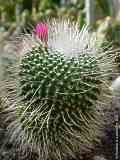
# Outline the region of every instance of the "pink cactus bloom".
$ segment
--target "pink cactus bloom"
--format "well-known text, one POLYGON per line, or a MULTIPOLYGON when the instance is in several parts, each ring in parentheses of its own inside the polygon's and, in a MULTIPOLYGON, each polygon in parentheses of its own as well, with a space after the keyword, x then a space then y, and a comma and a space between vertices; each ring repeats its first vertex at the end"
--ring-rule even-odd
POLYGON ((44 23, 40 23, 38 24, 37 24, 34 31, 36 36, 39 38, 40 38, 40 40, 44 43, 45 47, 47 47, 48 37, 48 25, 44 23))

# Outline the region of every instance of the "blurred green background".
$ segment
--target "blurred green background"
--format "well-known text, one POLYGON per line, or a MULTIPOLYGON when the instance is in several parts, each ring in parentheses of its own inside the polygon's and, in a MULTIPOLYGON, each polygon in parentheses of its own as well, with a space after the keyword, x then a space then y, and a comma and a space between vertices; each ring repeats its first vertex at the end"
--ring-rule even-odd
POLYGON ((85 24, 89 25, 98 33, 101 38, 101 39, 105 39, 110 42, 114 43, 115 47, 119 47, 120 41, 120 0, 0 0, 0 43, 7 39, 12 35, 16 35, 33 26, 38 22, 45 20, 51 17, 67 17, 78 22, 80 26, 80 28, 85 24))

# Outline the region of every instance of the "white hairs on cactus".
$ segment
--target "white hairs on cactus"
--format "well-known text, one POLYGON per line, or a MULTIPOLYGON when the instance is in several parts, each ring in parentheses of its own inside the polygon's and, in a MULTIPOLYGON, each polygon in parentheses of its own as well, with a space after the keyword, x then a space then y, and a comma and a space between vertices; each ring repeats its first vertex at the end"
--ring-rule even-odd
POLYGON ((104 97, 109 97, 108 94, 109 87, 107 83, 107 79, 112 74, 112 70, 114 58, 112 54, 107 55, 108 51, 104 51, 98 44, 98 40, 88 31, 88 27, 84 27, 80 32, 78 23, 67 20, 52 20, 45 24, 43 23, 37 25, 33 33, 25 35, 22 40, 20 50, 16 53, 20 53, 17 57, 17 64, 12 71, 14 76, 7 81, 7 85, 9 97, 12 97, 12 102, 10 98, 11 107, 8 108, 8 115, 7 121, 11 122, 8 128, 10 139, 16 143, 20 143, 24 147, 30 144, 32 148, 39 150, 39 155, 42 160, 53 159, 63 159, 68 156, 73 156, 74 158, 76 152, 79 152, 88 147, 91 147, 93 142, 97 140, 101 133, 99 132, 100 120, 101 119, 96 106, 100 103, 107 101, 104 97), (16 92, 16 96, 12 95, 16 92))
MULTIPOLYGON (((69 20, 58 20, 48 21, 47 23, 48 29, 49 27, 48 34, 48 43, 47 41, 48 48, 50 48, 55 51, 59 51, 57 52, 62 53, 67 57, 74 57, 83 53, 84 53, 84 51, 88 52, 90 54, 96 53, 96 50, 98 50, 97 45, 96 37, 95 36, 90 34, 89 29, 87 26, 84 26, 80 32, 78 23, 72 22, 68 19, 69 20)), ((33 47, 37 47, 38 45, 42 43, 40 38, 36 36, 35 36, 34 32, 31 34, 27 34, 23 36, 23 38, 21 46, 22 51, 19 52, 22 53, 27 53, 27 51, 30 51, 33 47)))
POLYGON ((57 52, 63 53, 65 56, 70 57, 68 56, 73 56, 73 57, 83 53, 85 50, 89 49, 89 51, 90 53, 92 48, 92 53, 94 48, 95 50, 95 41, 96 40, 92 39, 96 37, 90 36, 89 29, 88 27, 83 27, 81 31, 79 29, 79 25, 77 23, 73 22, 72 23, 68 20, 66 21, 62 21, 62 22, 58 20, 59 21, 54 21, 50 24, 49 31, 49 36, 47 37, 51 37, 48 40, 48 46, 54 50, 59 51, 57 52))

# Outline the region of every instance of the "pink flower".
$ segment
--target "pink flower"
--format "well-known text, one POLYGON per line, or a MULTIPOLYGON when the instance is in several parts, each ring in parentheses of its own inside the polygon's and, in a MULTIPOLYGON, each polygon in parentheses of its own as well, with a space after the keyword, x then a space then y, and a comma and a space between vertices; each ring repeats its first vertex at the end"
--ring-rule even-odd
POLYGON ((36 36, 39 36, 37 37, 41 39, 40 40, 45 44, 45 47, 47 47, 48 37, 48 25, 44 23, 41 23, 37 24, 34 31, 36 36))

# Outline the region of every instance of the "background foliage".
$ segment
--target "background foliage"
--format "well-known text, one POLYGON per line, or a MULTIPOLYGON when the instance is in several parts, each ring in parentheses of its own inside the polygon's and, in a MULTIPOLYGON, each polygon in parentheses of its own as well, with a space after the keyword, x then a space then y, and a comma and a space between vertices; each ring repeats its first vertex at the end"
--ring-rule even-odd
POLYGON ((120 39, 119 34, 120 16, 120 0, 66 0, 0 0, 0 43, 3 47, 4 40, 8 40, 11 36, 18 35, 22 32, 24 32, 27 28, 27 31, 38 22, 45 20, 52 17, 68 17, 73 20, 78 21, 80 28, 86 23, 91 25, 95 32, 97 31, 99 36, 106 41, 111 42, 112 42, 113 46, 119 48, 119 43, 120 39), (92 18, 92 23, 87 20, 87 18, 92 18), (86 7, 89 6, 89 8, 86 7))

